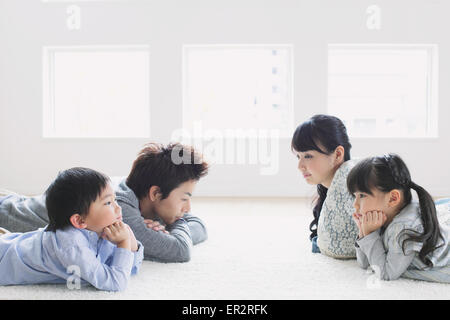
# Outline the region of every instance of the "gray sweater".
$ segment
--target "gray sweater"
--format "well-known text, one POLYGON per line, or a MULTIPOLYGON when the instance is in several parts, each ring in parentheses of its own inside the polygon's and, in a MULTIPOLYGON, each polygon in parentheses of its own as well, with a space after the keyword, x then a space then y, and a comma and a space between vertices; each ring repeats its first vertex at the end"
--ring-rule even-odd
MULTIPOLYGON (((186 214, 180 219, 170 225, 166 226, 166 230, 170 232, 169 234, 154 230, 147 227, 139 209, 139 200, 131 189, 126 184, 124 179, 115 187, 117 203, 122 207, 122 213, 123 221, 131 227, 138 241, 142 243, 144 247, 144 259, 162 262, 186 262, 190 260, 192 246, 204 241, 207 239, 207 231, 202 221, 198 218, 190 214, 186 214)), ((165 224, 159 219, 154 219, 163 224, 165 224)))
POLYGON ((433 268, 427 267, 418 256, 423 244, 416 242, 407 242, 405 245, 405 252, 404 254, 401 245, 405 237, 400 237, 403 230, 410 229, 423 233, 423 226, 420 217, 420 208, 417 201, 413 201, 398 213, 386 228, 383 227, 356 241, 356 251, 358 264, 365 269, 371 266, 382 280, 393 280, 399 278, 408 270, 428 271, 450 266, 450 212, 444 207, 437 206, 437 212, 441 233, 444 239, 439 239, 438 246, 443 245, 427 256, 433 264, 433 268))

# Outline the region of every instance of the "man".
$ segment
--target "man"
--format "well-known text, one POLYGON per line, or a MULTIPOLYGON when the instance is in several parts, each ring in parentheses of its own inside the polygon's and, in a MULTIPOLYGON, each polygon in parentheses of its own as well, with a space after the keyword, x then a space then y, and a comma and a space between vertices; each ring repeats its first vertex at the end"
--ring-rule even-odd
POLYGON ((185 262, 190 260, 192 246, 207 239, 206 228, 200 219, 190 214, 191 202, 193 191, 199 179, 207 174, 208 167, 207 163, 202 161, 201 156, 193 148, 179 144, 170 144, 166 146, 155 143, 150 143, 143 148, 134 162, 130 173, 127 178, 120 182, 116 189, 116 200, 122 208, 123 221, 131 227, 136 237, 144 246, 144 259, 166 262, 185 262), (163 230, 165 224, 167 231, 163 230))

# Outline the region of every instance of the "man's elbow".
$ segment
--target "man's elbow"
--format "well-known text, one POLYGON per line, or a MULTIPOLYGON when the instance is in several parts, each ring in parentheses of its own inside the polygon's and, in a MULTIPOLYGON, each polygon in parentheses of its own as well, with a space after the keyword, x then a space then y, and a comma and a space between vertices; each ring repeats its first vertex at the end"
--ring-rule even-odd
POLYGON ((178 257, 177 262, 186 263, 184 262, 189 262, 191 259, 191 247, 189 246, 187 247, 185 247, 181 250, 180 251, 178 257))

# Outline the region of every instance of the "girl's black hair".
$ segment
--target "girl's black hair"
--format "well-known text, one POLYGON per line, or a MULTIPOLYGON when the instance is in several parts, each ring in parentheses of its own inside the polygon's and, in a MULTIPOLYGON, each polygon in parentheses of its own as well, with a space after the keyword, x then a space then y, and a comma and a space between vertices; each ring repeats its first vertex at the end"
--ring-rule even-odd
MULTIPOLYGON (((334 152, 338 146, 344 147, 344 161, 350 160, 350 152, 351 146, 345 125, 339 118, 329 115, 318 114, 312 117, 298 126, 295 131, 291 143, 291 150, 299 152, 305 152, 310 150, 314 150, 328 155, 334 152), (322 148, 319 147, 319 143, 322 148)), ((317 188, 318 197, 315 200, 315 205, 313 209, 313 214, 314 218, 309 227, 311 232, 310 239, 314 238, 317 234, 317 230, 318 222, 323 203, 327 195, 327 188, 318 183, 317 188)))
POLYGON ((409 170, 403 160, 397 154, 388 154, 388 155, 366 158, 355 165, 350 172, 347 178, 347 186, 350 193, 363 192, 372 195, 372 190, 377 189, 382 192, 386 193, 395 189, 402 190, 404 197, 404 207, 411 203, 412 198, 411 189, 415 190, 418 196, 420 208, 420 214, 423 226, 423 233, 408 229, 403 231, 400 236, 406 235, 406 239, 401 244, 403 252, 405 253, 405 245, 408 241, 424 243, 418 257, 428 266, 432 265, 431 261, 425 256, 435 250, 439 237, 442 237, 440 231, 437 217, 435 204, 430 194, 423 188, 412 181, 409 170))
POLYGON ((88 168, 77 167, 61 171, 45 192, 46 198, 46 206, 49 218, 49 224, 44 231, 55 231, 59 229, 63 229, 71 225, 70 218, 75 213, 82 215, 87 215, 91 203, 95 202, 97 198, 102 192, 110 180, 108 176, 88 168))

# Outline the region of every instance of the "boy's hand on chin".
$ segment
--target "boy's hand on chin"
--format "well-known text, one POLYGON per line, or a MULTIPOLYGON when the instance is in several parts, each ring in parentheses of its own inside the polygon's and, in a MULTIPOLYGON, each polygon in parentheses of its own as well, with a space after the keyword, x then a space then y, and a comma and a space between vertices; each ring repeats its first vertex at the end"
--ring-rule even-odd
POLYGON ((127 227, 130 234, 130 239, 131 251, 135 252, 135 251, 139 250, 138 249, 137 241, 134 234, 132 230, 129 226, 130 225, 125 224, 126 228, 127 227))
POLYGON ((104 228, 102 237, 117 245, 117 247, 126 249, 131 250, 131 244, 132 240, 130 234, 129 228, 126 224, 121 221, 118 221, 104 228))

